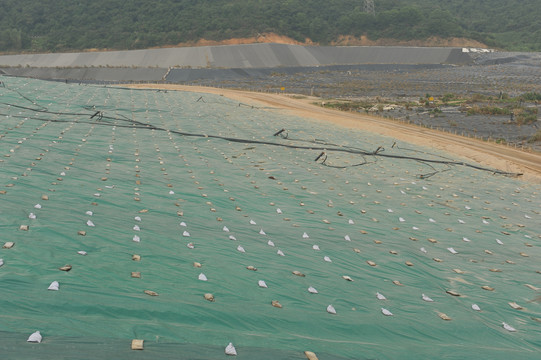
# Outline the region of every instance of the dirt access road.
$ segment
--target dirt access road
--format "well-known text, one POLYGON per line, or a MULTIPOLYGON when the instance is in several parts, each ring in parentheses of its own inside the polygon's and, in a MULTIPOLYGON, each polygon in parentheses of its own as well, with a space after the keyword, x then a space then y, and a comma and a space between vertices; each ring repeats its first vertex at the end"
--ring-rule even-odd
POLYGON ((456 160, 473 161, 484 166, 494 168, 502 171, 523 174, 520 178, 535 183, 541 183, 541 154, 528 152, 497 144, 437 131, 373 116, 324 108, 315 104, 322 99, 308 97, 300 98, 282 94, 261 93, 206 87, 166 84, 136 84, 127 87, 175 90, 216 94, 221 95, 248 105, 268 107, 278 110, 284 111, 289 114, 346 127, 364 130, 416 145, 428 146, 445 151, 456 156, 456 160))

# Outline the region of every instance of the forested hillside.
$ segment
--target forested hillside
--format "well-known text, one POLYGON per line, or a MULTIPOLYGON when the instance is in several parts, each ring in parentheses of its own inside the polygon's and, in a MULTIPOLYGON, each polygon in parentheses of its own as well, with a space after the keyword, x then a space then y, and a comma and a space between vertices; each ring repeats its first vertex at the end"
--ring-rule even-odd
POLYGON ((541 50, 541 7, 538 0, 508 1, 504 0, 374 0, 375 15, 363 12, 364 0, 161 0, 1 0, 0 5, 0 51, 29 51, 38 52, 80 50, 92 48, 109 49, 134 49, 194 42, 200 39, 219 40, 241 37, 250 37, 273 32, 303 42, 307 39, 319 44, 329 44, 338 39, 340 35, 365 36, 372 40, 384 38, 400 40, 426 39, 433 36, 442 38, 463 37, 478 40, 490 46, 512 50, 541 50))

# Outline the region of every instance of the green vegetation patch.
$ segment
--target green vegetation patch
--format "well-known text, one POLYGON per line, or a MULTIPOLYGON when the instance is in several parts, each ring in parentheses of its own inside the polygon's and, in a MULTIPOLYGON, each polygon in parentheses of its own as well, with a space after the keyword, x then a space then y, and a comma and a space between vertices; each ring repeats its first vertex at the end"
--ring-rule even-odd
POLYGON ((466 111, 467 115, 475 115, 479 114, 486 115, 508 115, 512 112, 509 108, 505 108, 487 105, 488 106, 481 106, 475 105, 471 107, 466 111))
POLYGON ((537 119, 538 109, 534 107, 529 107, 525 108, 520 108, 514 109, 514 113, 516 117, 516 121, 518 125, 530 124, 537 121, 537 119))
POLYGON ((529 92, 529 93, 522 94, 520 98, 527 101, 541 101, 541 94, 536 92, 529 92))
POLYGON ((343 111, 353 111, 368 110, 372 108, 375 104, 370 102, 362 101, 341 102, 337 101, 330 101, 328 102, 324 102, 323 105, 325 107, 343 111))

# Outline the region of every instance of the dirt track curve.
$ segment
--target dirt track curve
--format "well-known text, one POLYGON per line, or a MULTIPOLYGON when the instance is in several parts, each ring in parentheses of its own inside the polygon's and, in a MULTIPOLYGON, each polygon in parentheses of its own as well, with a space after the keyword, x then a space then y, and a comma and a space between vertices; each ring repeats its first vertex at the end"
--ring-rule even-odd
POLYGON ((143 85, 128 85, 137 88, 155 88, 206 93, 218 94, 249 105, 269 107, 285 111, 291 114, 298 116, 336 124, 342 126, 364 130, 414 144, 432 147, 445 151, 465 160, 472 160, 484 166, 491 167, 502 171, 523 174, 520 178, 537 183, 541 183, 541 153, 528 152, 506 146, 424 128, 387 119, 356 113, 329 109, 313 104, 323 100, 315 98, 297 98, 282 94, 273 94, 204 87, 177 85, 151 84, 143 85))

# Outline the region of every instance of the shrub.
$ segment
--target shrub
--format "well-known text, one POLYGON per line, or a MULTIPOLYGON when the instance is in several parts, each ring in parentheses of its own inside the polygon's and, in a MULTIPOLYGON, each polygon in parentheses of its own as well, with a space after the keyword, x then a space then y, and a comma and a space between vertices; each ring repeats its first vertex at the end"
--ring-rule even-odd
POLYGON ((540 128, 534 135, 528 139, 528 143, 538 142, 541 141, 541 130, 540 128))
POLYGON ((518 125, 530 124, 537 121, 537 116, 538 110, 537 108, 533 108, 529 107, 531 108, 525 108, 515 109, 516 120, 518 125))
POLYGON ((472 103, 480 102, 488 100, 487 99, 487 97, 481 94, 473 94, 469 102, 472 103))
POLYGON ((446 94, 442 97, 442 101, 443 103, 447 103, 452 100, 456 100, 457 98, 457 96, 455 94, 449 93, 447 94, 446 94))

